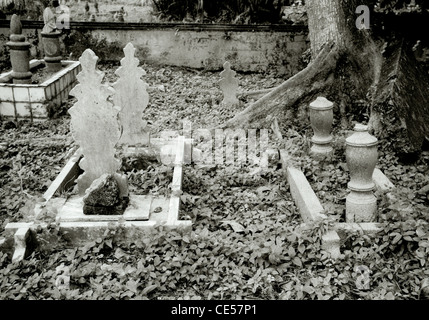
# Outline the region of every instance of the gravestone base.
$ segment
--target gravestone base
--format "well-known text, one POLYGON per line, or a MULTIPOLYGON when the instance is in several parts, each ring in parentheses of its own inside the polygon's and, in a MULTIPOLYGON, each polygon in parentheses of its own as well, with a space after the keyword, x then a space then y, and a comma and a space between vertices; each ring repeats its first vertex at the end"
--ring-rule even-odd
MULTIPOLYGON (((129 194, 129 202, 122 215, 92 215, 84 214, 83 195, 72 195, 66 198, 55 195, 73 187, 73 183, 80 175, 79 165, 82 155, 77 151, 71 158, 64 167, 43 196, 46 201, 36 204, 34 221, 28 223, 26 222, 8 223, 5 228, 5 237, 0 240, 0 251, 14 253, 17 261, 24 259, 30 252, 33 247, 29 245, 25 246, 24 240, 18 242, 14 239, 21 239, 22 234, 26 235, 26 239, 32 239, 34 234, 41 228, 48 228, 49 223, 43 221, 43 209, 50 206, 55 215, 51 220, 59 227, 63 237, 71 247, 82 246, 89 242, 103 237, 106 231, 113 228, 121 228, 123 232, 118 242, 127 243, 149 236, 158 230, 161 225, 166 230, 174 230, 182 232, 190 232, 192 228, 192 220, 181 220, 179 215, 180 205, 180 196, 182 192, 183 164, 190 155, 192 149, 187 146, 189 140, 180 135, 175 143, 164 141, 167 145, 172 146, 171 154, 175 156, 173 175, 171 186, 171 194, 166 196, 147 194, 148 195, 129 194), (30 230, 28 235, 26 229, 30 230)), ((56 242, 51 239, 37 243, 45 249, 55 247, 56 242)))

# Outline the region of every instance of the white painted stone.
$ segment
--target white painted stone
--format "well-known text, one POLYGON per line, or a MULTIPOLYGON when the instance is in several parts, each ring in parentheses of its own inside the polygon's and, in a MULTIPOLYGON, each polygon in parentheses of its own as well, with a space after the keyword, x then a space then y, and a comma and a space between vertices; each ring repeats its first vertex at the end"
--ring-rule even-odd
POLYGON ((0 94, 1 100, 2 102, 7 101, 14 101, 13 95, 13 91, 12 87, 4 85, 0 85, 0 94))
POLYGON ((147 122, 143 120, 144 112, 148 104, 149 98, 147 91, 148 84, 140 78, 147 73, 142 68, 138 67, 140 61, 134 56, 136 50, 132 44, 128 43, 124 50, 125 56, 121 61, 121 66, 114 72, 120 77, 113 85, 115 92, 113 98, 114 104, 120 108, 119 117, 122 128, 122 134, 119 143, 133 146, 138 144, 149 145, 149 132, 147 126, 147 122))
POLYGON ((29 88, 29 94, 31 103, 32 102, 43 102, 46 100, 45 95, 45 91, 43 87, 31 87, 33 88, 29 88))
POLYGON ((375 167, 372 178, 378 190, 379 189, 381 191, 386 192, 390 191, 395 188, 394 184, 388 179, 380 169, 376 168, 375 167))
POLYGON ((13 87, 14 101, 21 102, 25 102, 30 101, 29 96, 29 89, 24 87, 19 87, 16 85, 13 87))
POLYGON ((30 117, 31 113, 31 107, 29 102, 15 102, 15 107, 16 113, 18 117, 30 117))
POLYGON ((151 208, 152 200, 153 197, 150 195, 143 195, 141 196, 135 196, 131 197, 128 205, 124 213, 124 220, 140 221, 149 220, 151 208))
POLYGON ((322 249, 330 253, 331 258, 335 260, 336 259, 338 259, 341 253, 340 250, 340 238, 336 231, 332 230, 331 230, 327 232, 322 236, 322 249))
POLYGON ((114 90, 106 85, 101 83, 104 76, 103 72, 97 70, 96 65, 98 58, 92 50, 86 49, 80 59, 82 70, 77 77, 79 83, 71 92, 78 100, 69 111, 71 115, 71 130, 73 137, 80 148, 84 157, 80 162, 80 167, 85 171, 78 179, 79 194, 83 195, 92 182, 105 173, 114 174, 120 169, 120 162, 115 156, 116 151, 115 147, 120 137, 120 127, 117 119, 118 109, 114 108, 112 103, 108 101, 108 97, 114 93, 114 90))
POLYGON ((237 94, 238 90, 239 82, 235 77, 236 72, 231 69, 231 64, 227 61, 223 64, 224 70, 220 74, 222 79, 219 81, 219 85, 223 93, 223 99, 222 103, 228 106, 234 106, 240 102, 237 98, 237 94))
POLYGON ((25 227, 19 228, 16 232, 14 236, 14 245, 15 247, 12 259, 12 262, 17 262, 23 260, 28 253, 27 250, 27 242, 30 235, 30 228, 31 227, 27 226, 25 227))
POLYGON ((290 191, 293 198, 300 212, 302 217, 305 222, 314 221, 320 218, 327 217, 322 213, 324 209, 316 195, 312 189, 306 178, 302 172, 298 169, 291 167, 287 167, 287 179, 290 187, 290 191))
POLYGON ((0 102, 0 114, 6 117, 15 117, 15 106, 13 102, 0 102))

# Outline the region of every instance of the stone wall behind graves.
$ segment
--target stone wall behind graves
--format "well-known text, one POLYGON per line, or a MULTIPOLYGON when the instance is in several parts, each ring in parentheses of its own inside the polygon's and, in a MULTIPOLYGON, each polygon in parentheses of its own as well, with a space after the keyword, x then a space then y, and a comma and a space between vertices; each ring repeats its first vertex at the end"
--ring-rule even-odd
MULTIPOLYGON (((100 61, 119 61, 123 55, 122 49, 128 42, 132 42, 136 49, 136 56, 140 61, 153 64, 172 65, 211 70, 221 70, 225 61, 229 61, 236 71, 264 72, 270 70, 286 76, 291 76, 303 68, 302 55, 309 45, 307 38, 307 28, 303 26, 276 25, 270 26, 236 25, 169 24, 108 23, 100 22, 71 22, 70 30, 63 35, 64 47, 63 57, 67 57, 71 54, 76 60, 86 48, 91 48, 100 57, 100 61)), ((38 21, 22 21, 24 34, 29 36, 29 42, 33 44, 32 53, 37 59, 42 57, 41 41, 34 36, 41 33, 42 23, 38 21)), ((4 20, 0 22, 0 35, 9 36, 9 21, 4 20)))

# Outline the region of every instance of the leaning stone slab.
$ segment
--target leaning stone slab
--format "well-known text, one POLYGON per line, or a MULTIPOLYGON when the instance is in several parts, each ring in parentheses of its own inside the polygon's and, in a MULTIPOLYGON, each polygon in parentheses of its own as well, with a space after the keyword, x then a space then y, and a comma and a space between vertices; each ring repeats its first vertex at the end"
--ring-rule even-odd
POLYGON ((378 190, 385 192, 387 192, 393 190, 395 187, 393 183, 388 179, 380 169, 376 168, 375 167, 372 178, 378 190))
POLYGON ((312 189, 306 178, 302 172, 298 169, 291 167, 287 167, 287 179, 289 183, 292 196, 299 210, 304 221, 307 222, 316 220, 320 218, 326 218, 326 214, 323 214, 324 209, 316 195, 312 189))

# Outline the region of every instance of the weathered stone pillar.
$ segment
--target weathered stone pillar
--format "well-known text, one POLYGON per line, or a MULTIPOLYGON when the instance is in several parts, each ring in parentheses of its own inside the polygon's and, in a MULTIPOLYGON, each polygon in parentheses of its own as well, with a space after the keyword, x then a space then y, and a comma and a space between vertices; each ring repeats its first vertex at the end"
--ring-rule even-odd
POLYGON ((30 70, 30 53, 29 49, 31 44, 25 41, 25 37, 22 33, 22 25, 18 16, 14 14, 11 19, 10 28, 11 33, 10 40, 7 44, 10 50, 10 58, 12 66, 12 76, 14 84, 31 84, 32 80, 31 81, 32 74, 30 70))
POLYGON ((372 177, 378 158, 377 144, 378 142, 377 138, 368 133, 368 126, 360 124, 356 124, 354 133, 346 139, 346 159, 350 174, 350 179, 348 186, 351 192, 346 199, 346 222, 375 222, 377 208, 376 199, 373 193, 375 186, 372 177))
POLYGON ((45 57, 44 58, 45 63, 48 71, 55 72, 61 69, 61 60, 62 58, 61 53, 60 40, 61 32, 41 33, 41 34, 42 38, 45 57))
POLYGON ((319 97, 309 105, 310 113, 310 120, 314 133, 312 140, 313 144, 311 148, 311 153, 318 154, 330 154, 333 150, 331 143, 333 138, 331 134, 333 121, 333 103, 323 97, 319 97))

